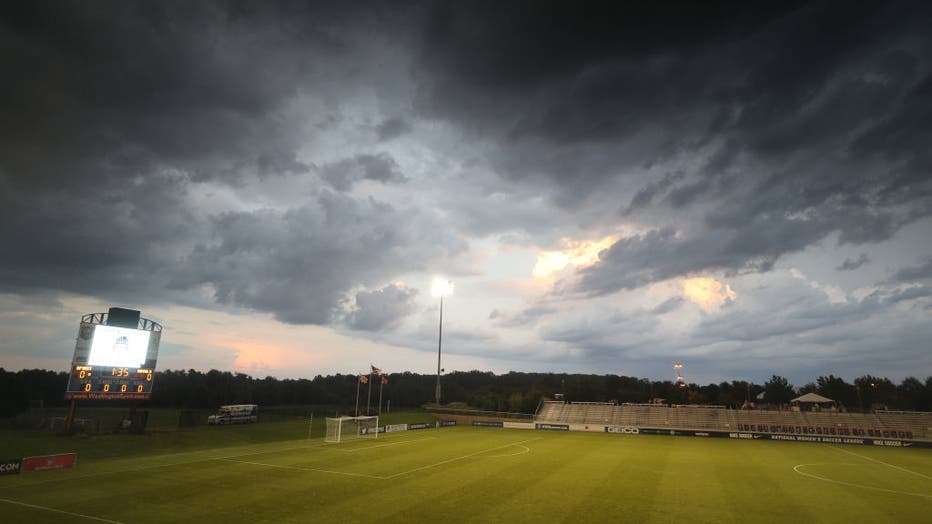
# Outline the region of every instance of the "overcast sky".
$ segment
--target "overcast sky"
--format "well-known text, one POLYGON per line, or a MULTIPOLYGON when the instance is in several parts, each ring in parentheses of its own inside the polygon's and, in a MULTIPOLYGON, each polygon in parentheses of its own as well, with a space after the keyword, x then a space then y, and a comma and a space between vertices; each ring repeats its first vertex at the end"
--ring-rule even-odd
POLYGON ((443 368, 454 370, 587 372, 673 379, 677 360, 687 381, 703 383, 784 375, 798 386, 830 373, 849 380, 869 372, 899 380, 932 372, 932 2, 754 2, 754 8, 696 1, 685 6, 526 2, 223 2, 27 1, 0 5, 0 239, 0 367, 67 370, 81 315, 127 306, 164 325, 159 369, 218 369, 281 377, 360 372, 374 364, 386 371, 436 372, 439 300, 430 293, 433 278, 453 280, 456 291, 443 302, 443 368))

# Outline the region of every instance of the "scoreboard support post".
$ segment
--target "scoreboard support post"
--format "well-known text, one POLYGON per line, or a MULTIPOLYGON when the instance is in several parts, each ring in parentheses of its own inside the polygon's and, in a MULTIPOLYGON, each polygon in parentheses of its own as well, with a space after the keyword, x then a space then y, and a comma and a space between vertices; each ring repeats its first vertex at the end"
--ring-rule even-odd
POLYGON ((76 405, 76 400, 72 398, 66 419, 65 428, 66 433, 70 434, 72 430, 72 426, 76 405))

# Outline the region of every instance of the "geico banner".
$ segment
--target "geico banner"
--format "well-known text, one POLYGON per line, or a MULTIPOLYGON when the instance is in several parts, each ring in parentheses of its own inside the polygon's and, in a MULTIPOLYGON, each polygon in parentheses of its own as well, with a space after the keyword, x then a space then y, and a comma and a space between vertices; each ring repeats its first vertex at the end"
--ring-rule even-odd
POLYGON ((25 471, 38 471, 54 469, 70 468, 74 466, 76 459, 76 453, 67 453, 65 454, 60 454, 41 456, 27 457, 22 460, 22 469, 25 471))
POLYGON ((502 421, 472 421, 472 425, 476 427, 496 427, 500 428, 504 426, 502 421))
POLYGON ((0 459, 0 475, 4 475, 19 474, 22 469, 22 461, 19 457, 15 459, 0 459))
POLYGON ((407 424, 392 424, 394 425, 390 425, 386 426, 386 431, 389 432, 396 432, 405 431, 408 429, 407 424))
POLYGON ((624 426, 605 426, 604 431, 607 433, 630 434, 638 434, 640 429, 636 427, 624 426))

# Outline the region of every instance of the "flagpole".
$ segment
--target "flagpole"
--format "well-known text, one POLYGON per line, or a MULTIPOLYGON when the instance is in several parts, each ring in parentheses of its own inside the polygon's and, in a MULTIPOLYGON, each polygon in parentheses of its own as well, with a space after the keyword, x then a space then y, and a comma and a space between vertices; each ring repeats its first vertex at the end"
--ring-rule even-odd
POLYGON ((367 398, 366 415, 368 416, 370 415, 371 395, 371 391, 372 373, 370 372, 368 384, 368 391, 367 398))
POLYGON ((361 380, 361 376, 357 376, 356 379, 357 388, 356 389, 356 399, 355 416, 358 417, 359 399, 359 384, 361 380))
POLYGON ((380 382, 379 397, 378 414, 381 418, 382 395, 382 392, 384 384, 384 379, 381 379, 380 382))

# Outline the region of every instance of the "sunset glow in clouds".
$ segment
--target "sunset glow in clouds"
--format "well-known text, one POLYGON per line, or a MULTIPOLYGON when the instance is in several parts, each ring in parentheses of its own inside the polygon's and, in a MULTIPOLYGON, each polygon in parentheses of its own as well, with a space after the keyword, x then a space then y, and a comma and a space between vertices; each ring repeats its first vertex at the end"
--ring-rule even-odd
POLYGON ((683 281, 683 295, 706 311, 716 311, 722 307, 726 302, 732 302, 737 299, 737 295, 728 284, 724 284, 711 278, 701 277, 690 278, 683 281))
POLYGON ((544 251, 539 254, 532 273, 534 277, 539 279, 548 278, 568 267, 575 268, 590 266, 598 261, 600 252, 610 247, 617 239, 611 235, 598 240, 589 240, 575 241, 569 238, 560 239, 565 249, 553 251, 544 251))

